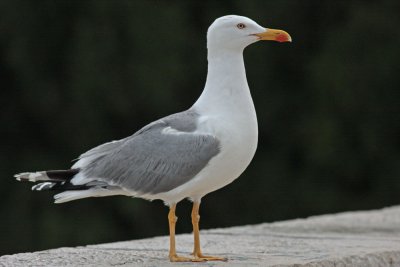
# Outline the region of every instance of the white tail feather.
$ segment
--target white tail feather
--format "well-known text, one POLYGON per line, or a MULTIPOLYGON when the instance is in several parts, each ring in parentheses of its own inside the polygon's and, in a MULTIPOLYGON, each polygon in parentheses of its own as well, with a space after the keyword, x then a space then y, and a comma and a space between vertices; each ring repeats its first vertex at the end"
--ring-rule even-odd
POLYGON ((127 195, 127 192, 122 190, 111 190, 103 188, 90 188, 92 189, 82 190, 75 190, 65 191, 54 196, 55 202, 53 202, 57 204, 71 201, 84 198, 93 197, 101 197, 115 195, 127 195))

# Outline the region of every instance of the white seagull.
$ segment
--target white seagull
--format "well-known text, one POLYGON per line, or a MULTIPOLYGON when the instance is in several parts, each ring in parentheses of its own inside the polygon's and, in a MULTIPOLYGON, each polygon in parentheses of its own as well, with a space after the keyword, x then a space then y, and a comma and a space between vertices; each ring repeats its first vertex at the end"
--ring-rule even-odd
POLYGON ((281 42, 292 42, 288 32, 262 27, 248 17, 229 15, 216 19, 208 29, 207 37, 208 59, 208 72, 205 87, 199 99, 188 110, 165 117, 149 124, 127 138, 103 144, 83 153, 75 164, 68 170, 59 170, 21 173, 14 176, 19 181, 41 182, 32 187, 32 190, 59 190, 64 191, 54 196, 56 204, 89 197, 99 197, 117 195, 123 195, 151 200, 160 199, 168 205, 170 210, 168 215, 170 235, 170 245, 169 258, 171 262, 193 261, 226 260, 226 258, 203 255, 200 248, 199 229, 199 207, 202 197, 209 193, 225 186, 238 178, 250 163, 257 149, 258 129, 255 109, 247 82, 243 57, 243 49, 251 44, 260 40, 269 40, 281 42), (176 254, 175 244, 176 204, 186 198, 193 200, 192 218, 194 238, 194 246, 193 257, 181 257, 176 254))

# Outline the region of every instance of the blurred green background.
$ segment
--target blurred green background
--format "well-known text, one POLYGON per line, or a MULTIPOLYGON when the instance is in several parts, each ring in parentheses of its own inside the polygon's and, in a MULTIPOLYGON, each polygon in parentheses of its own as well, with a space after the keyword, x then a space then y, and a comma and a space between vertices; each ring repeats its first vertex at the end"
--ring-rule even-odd
MULTIPOLYGON (((58 205, 52 204, 52 192, 32 193, 29 184, 16 182, 12 176, 17 172, 68 168, 79 154, 99 144, 128 136, 146 124, 163 116, 189 108, 201 93, 206 77, 206 30, 216 17, 228 14, 246 15, 266 27, 285 29, 292 35, 293 43, 258 42, 245 50, 245 58, 248 78, 258 115, 260 132, 258 152, 248 170, 231 185, 209 195, 203 199, 201 228, 210 228, 259 223, 341 211, 378 208, 400 203, 400 5, 398 1, 326 1, 321 0, 233 1, 39 1, 1 0, 0 5, 0 133, 1 140, 0 167, 0 254, 23 252, 63 246, 71 246, 133 239, 168 234, 167 209, 161 201, 150 202, 124 197, 94 198, 58 205)), ((185 201, 178 206, 179 221, 176 232, 191 232, 190 203, 185 201)))

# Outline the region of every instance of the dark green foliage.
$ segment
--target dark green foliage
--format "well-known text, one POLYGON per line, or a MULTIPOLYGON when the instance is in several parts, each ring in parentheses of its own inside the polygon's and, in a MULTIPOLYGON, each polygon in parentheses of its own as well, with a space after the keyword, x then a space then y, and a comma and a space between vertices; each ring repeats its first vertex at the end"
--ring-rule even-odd
MULTIPOLYGON (((346 210, 377 208, 400 203, 400 15, 400 4, 396 1, 263 1, 155 1, 43 1, 2 0, 0 5, 0 136, 2 141, 0 157, 0 254, 131 239, 167 234, 167 210, 160 201, 151 202, 123 197, 83 200, 60 205, 52 205, 52 193, 32 193, 28 184, 17 183, 12 176, 16 172, 68 168, 71 160, 88 149, 104 142, 125 137, 157 118, 188 108, 202 92, 206 74, 206 31, 209 24, 217 17, 227 14, 245 15, 268 27, 286 29, 294 39, 292 44, 258 43, 245 50, 248 78, 258 114, 260 133, 258 153, 248 170, 233 184, 204 198, 202 208, 202 228, 219 227, 285 219, 346 210)), ((190 204, 186 202, 178 206, 178 232, 190 232, 190 204)))

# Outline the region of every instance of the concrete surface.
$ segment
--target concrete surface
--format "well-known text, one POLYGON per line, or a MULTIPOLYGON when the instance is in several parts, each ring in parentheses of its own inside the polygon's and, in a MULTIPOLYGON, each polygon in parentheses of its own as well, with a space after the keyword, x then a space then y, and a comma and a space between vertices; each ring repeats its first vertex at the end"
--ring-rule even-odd
MULTIPOLYGON (((336 266, 358 266, 362 267, 375 266, 400 266, 400 206, 371 211, 350 212, 331 215, 317 216, 304 219, 272 223, 202 231, 202 245, 204 253, 228 257, 229 262, 181 263, 170 263, 167 258, 168 252, 168 237, 161 237, 73 248, 62 248, 30 253, 24 253, 0 257, 0 266, 298 266, 336 266)), ((177 237, 177 251, 182 255, 188 255, 192 249, 193 243, 191 234, 184 234, 177 237)))

